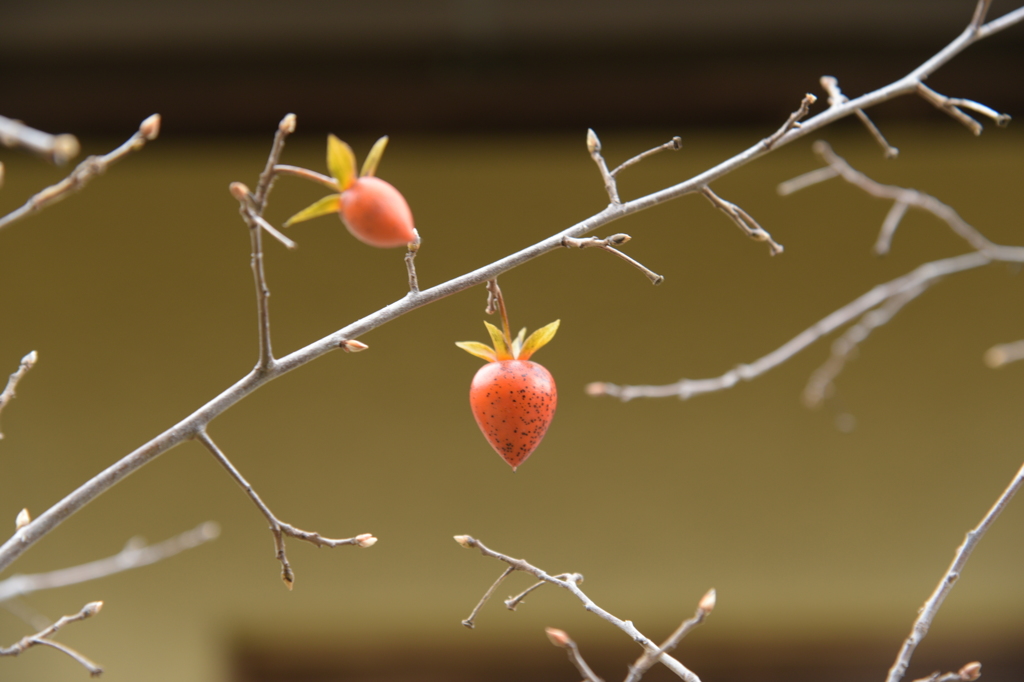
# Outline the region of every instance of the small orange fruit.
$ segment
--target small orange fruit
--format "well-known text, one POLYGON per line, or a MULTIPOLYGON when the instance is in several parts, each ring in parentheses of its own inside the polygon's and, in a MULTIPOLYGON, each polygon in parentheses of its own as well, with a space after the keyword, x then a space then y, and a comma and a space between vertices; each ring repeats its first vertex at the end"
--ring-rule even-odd
POLYGON ((477 424, 492 447, 515 471, 535 450, 545 435, 554 415, 557 402, 557 390, 553 377, 547 369, 529 359, 533 353, 552 339, 561 321, 555 321, 536 331, 527 338, 525 327, 512 341, 502 303, 504 331, 485 321, 494 347, 478 342, 457 342, 457 346, 476 356, 489 361, 475 375, 470 387, 470 405, 477 424))
POLYGON ((355 171, 355 157, 350 147, 334 135, 328 135, 327 163, 334 183, 323 177, 324 182, 337 189, 339 193, 326 196, 284 222, 284 227, 327 214, 337 212, 351 234, 368 245, 384 248, 419 244, 419 235, 415 228, 411 211, 404 197, 395 187, 374 175, 388 140, 385 135, 376 142, 367 157, 357 178, 355 171))

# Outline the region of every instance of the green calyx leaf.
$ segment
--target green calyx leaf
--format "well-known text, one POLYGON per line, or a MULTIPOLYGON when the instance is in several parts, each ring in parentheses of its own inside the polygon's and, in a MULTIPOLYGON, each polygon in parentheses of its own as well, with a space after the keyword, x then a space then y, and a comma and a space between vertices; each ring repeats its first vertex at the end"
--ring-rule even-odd
POLYGON ((494 362, 497 358, 494 350, 485 344, 478 342, 456 342, 455 345, 475 356, 490 362, 494 362))
POLYGON ((374 176, 389 139, 388 136, 384 136, 376 141, 365 159, 360 173, 360 177, 370 176, 374 176))
POLYGON ((340 207, 340 195, 334 194, 323 198, 289 218, 284 224, 284 227, 288 227, 293 224, 332 213, 337 213, 340 207))
POLYGON ((526 340, 517 356, 518 359, 527 360, 538 350, 549 342, 555 336, 561 321, 557 320, 533 332, 526 340))
POLYGON ((351 147, 331 133, 328 137, 327 164, 330 174, 337 181, 342 192, 349 188, 355 181, 355 157, 351 147))

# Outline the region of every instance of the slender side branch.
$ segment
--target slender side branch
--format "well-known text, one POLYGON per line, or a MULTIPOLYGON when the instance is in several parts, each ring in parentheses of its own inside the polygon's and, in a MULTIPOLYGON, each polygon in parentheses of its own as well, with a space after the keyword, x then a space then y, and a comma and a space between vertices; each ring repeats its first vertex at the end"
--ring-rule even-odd
POLYGON ((156 139, 160 128, 160 114, 153 114, 141 123, 138 131, 119 147, 103 156, 90 156, 80 163, 64 180, 41 191, 32 197, 20 208, 0 218, 0 230, 5 227, 60 200, 81 189, 92 179, 104 173, 108 167, 130 153, 139 150, 149 141, 156 139))
POLYGON ((803 404, 809 408, 818 408, 834 389, 834 380, 840 374, 854 354, 859 346, 874 330, 890 321, 902 308, 926 291, 936 280, 931 280, 894 296, 878 307, 864 314, 857 323, 850 326, 832 345, 830 358, 812 374, 803 392, 803 404))
POLYGON ((982 665, 978 662, 972 662, 965 665, 957 672, 950 672, 943 674, 937 671, 926 677, 918 679, 914 682, 972 682, 980 678, 982 665))
POLYGON ((597 676, 585 661, 579 651, 578 645, 562 630, 550 627, 545 629, 546 634, 553 645, 560 648, 566 649, 568 657, 573 664, 584 678, 584 682, 604 682, 601 678, 597 676))
MULTIPOLYGON (((976 527, 967 533, 964 541, 957 550, 952 562, 933 592, 920 611, 909 635, 902 646, 895 661, 888 674, 886 682, 898 682, 903 678, 915 649, 927 633, 934 618, 942 604, 960 576, 974 548, 1005 508, 1024 482, 1024 465, 1017 472, 1010 483, 976 527)), ((962 671, 976 665, 980 674, 980 664, 968 664, 962 671)))
POLYGON ((152 564, 203 544, 218 537, 220 530, 217 523, 206 522, 193 529, 154 545, 146 545, 144 541, 136 539, 129 540, 122 551, 115 555, 95 561, 50 572, 25 575, 15 575, 0 582, 0 603, 41 590, 57 588, 105 577, 124 571, 152 564))
POLYGON ((68 134, 54 135, 37 130, 18 121, 0 115, 0 144, 9 147, 23 147, 42 156, 57 165, 63 165, 80 153, 80 143, 74 135, 68 134))
MULTIPOLYGON (((2 393, 0 393, 0 413, 4 408, 16 395, 16 389, 17 385, 28 371, 34 366, 38 359, 38 353, 33 350, 24 356, 21 360, 18 369, 10 375, 7 383, 2 393)), ((2 431, 0 431, 0 440, 4 437, 2 431)))
POLYGON ((766 150, 771 148, 788 133, 793 130, 801 127, 800 121, 808 115, 811 106, 817 101, 817 97, 813 94, 807 93, 802 100, 800 105, 797 110, 792 113, 787 120, 777 131, 767 138, 763 139, 762 143, 766 150))
POLYGON ((643 160, 660 152, 668 150, 677 151, 682 148, 682 139, 678 136, 674 136, 671 140, 658 146, 643 152, 627 160, 610 172, 610 176, 617 177, 618 173, 627 168, 638 163, 643 160))
POLYGON ((617 183, 613 173, 609 172, 606 162, 601 152, 602 147, 599 138, 593 129, 588 129, 587 134, 587 148, 590 155, 599 169, 607 194, 612 205, 620 205, 621 201, 618 192, 617 183))
MULTIPOLYGON (((647 652, 656 653, 660 648, 636 628, 631 621, 619 619, 598 606, 578 587, 577 574, 565 574, 568 578, 553 576, 521 559, 516 559, 487 548, 483 543, 469 535, 459 535, 454 537, 457 543, 466 548, 476 548, 485 556, 497 559, 509 565, 511 569, 528 573, 543 582, 552 584, 567 590, 583 603, 584 609, 610 623, 625 633, 647 652)), ((677 660, 666 653, 662 653, 659 660, 679 677, 687 682, 700 682, 700 678, 677 660)))
POLYGON ((1009 363, 1017 361, 1024 360, 1024 339, 1009 343, 996 345, 987 350, 984 356, 984 361, 990 368, 997 368, 1009 363))
POLYGON ((35 634, 24 637, 18 642, 9 647, 0 647, 0 656, 17 656, 33 646, 41 645, 49 646, 65 653, 87 669, 91 676, 97 676, 104 672, 102 668, 81 654, 71 648, 53 641, 50 638, 66 625, 91 617, 100 612, 104 602, 99 601, 86 604, 77 614, 61 617, 57 622, 35 634))
MULTIPOLYGON (((882 148, 886 159, 898 157, 899 150, 888 143, 878 128, 862 109, 856 109, 854 113, 867 129, 872 136, 882 148)), ((849 101, 848 97, 844 95, 839 87, 837 78, 831 76, 821 76, 820 83, 827 93, 830 107, 839 106, 849 101)))
MULTIPOLYGON (((418 293, 408 293, 402 298, 278 360, 268 369, 256 368, 184 419, 122 458, 74 490, 0 546, 0 571, 6 568, 37 541, 102 493, 161 454, 195 436, 220 414, 265 384, 323 355, 355 341, 361 336, 405 314, 446 297, 477 286, 535 258, 560 248, 563 237, 579 238, 622 218, 688 194, 701 191, 707 185, 770 152, 762 140, 746 150, 693 177, 629 202, 610 205, 598 213, 524 249, 418 293)), ((903 78, 809 118, 787 132, 772 145, 771 150, 788 144, 860 109, 866 109, 894 98, 916 92, 916 85, 975 42, 1024 21, 1024 6, 978 27, 968 27, 944 48, 903 78)), ((329 185, 337 191, 336 185, 328 178, 329 185)), ((275 165, 275 172, 286 170, 275 165)))
POLYGON ((655 273, 634 259, 613 247, 627 243, 631 238, 628 234, 619 233, 604 239, 591 237, 578 239, 570 237, 564 237, 561 244, 567 248, 579 248, 596 247, 611 253, 626 261, 645 274, 654 285, 659 285, 664 281, 664 277, 655 273))
MULTIPOLYGON (((505 607, 513 612, 522 603, 529 594, 545 584, 545 581, 539 581, 519 594, 508 598, 504 601, 505 607)), ((565 573, 553 576, 560 580, 565 580, 574 582, 578 585, 582 583, 584 579, 583 575, 579 573, 565 573)))
POLYGON ((707 616, 713 611, 716 603, 716 591, 712 588, 700 600, 694 616, 684 621, 665 641, 655 653, 645 651, 630 668, 629 674, 624 682, 638 682, 641 678, 658 660, 664 654, 674 649, 689 632, 702 623, 707 616))
POLYGON ((952 98, 947 97, 929 88, 922 82, 917 84, 917 92, 927 101, 940 110, 946 113, 969 129, 976 136, 981 134, 983 127, 980 123, 961 109, 968 109, 974 111, 990 118, 1000 127, 1006 127, 1012 118, 1007 114, 1002 114, 984 105, 971 100, 952 98))
MULTIPOLYGON (((790 359, 813 343, 886 301, 951 274, 984 266, 992 262, 992 258, 980 252, 972 252, 958 256, 926 263, 907 274, 878 286, 817 322, 775 350, 749 364, 742 364, 718 377, 698 380, 684 379, 672 384, 651 386, 645 385, 632 386, 600 382, 588 384, 586 391, 591 396, 608 395, 627 401, 636 398, 678 397, 685 400, 695 396, 731 388, 741 381, 750 381, 790 359)), ((1023 254, 1013 262, 1024 262, 1023 254)))
POLYGON ((466 628, 473 629, 475 626, 475 619, 480 610, 483 606, 491 597, 497 588, 516 568, 510 566, 500 575, 485 593, 466 619, 461 622, 466 628))
POLYGON ((783 252, 783 246, 774 241, 770 234, 759 225, 746 211, 734 204, 719 197, 710 188, 705 186, 701 192, 714 206, 723 212, 753 241, 768 242, 770 255, 776 255, 783 252))
POLYGON ((377 538, 368 533, 361 534, 351 538, 341 539, 325 538, 315 532, 304 531, 279 520, 261 499, 254 489, 211 439, 205 431, 201 431, 195 436, 213 455, 243 489, 270 524, 270 529, 274 539, 276 556, 282 567, 282 580, 290 591, 294 586, 294 574, 286 556, 284 537, 288 536, 311 543, 318 547, 335 547, 343 545, 357 545, 364 548, 369 547, 377 542, 377 538))

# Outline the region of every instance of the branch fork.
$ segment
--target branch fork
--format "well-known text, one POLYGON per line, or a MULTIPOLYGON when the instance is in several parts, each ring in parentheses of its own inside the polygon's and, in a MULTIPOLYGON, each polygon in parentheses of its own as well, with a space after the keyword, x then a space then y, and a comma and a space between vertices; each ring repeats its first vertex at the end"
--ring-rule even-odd
POLYGON ((632 238, 627 234, 619 233, 603 239, 594 237, 584 238, 563 237, 560 244, 567 248, 582 248, 594 247, 599 248, 615 255, 632 265, 643 273, 655 285, 659 285, 664 281, 664 277, 655 273, 634 259, 613 247, 623 245, 632 238))
POLYGON ((0 647, 0 656, 16 656, 35 646, 48 646, 64 653, 84 667, 94 677, 99 675, 104 671, 101 667, 72 648, 52 640, 51 637, 68 624, 84 620, 99 613, 103 605, 102 600, 86 604, 78 613, 61 617, 57 622, 33 635, 26 636, 9 647, 0 647))

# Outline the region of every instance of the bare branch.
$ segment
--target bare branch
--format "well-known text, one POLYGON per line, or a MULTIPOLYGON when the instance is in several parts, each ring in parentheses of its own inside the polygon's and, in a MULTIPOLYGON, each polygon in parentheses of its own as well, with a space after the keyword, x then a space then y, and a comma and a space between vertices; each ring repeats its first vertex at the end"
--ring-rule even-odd
POLYGON ((83 188, 89 181, 105 172, 109 166, 132 152, 140 150, 148 141, 155 140, 159 133, 160 119, 157 113, 143 120, 138 131, 119 147, 105 155, 88 157, 75 168, 66 179, 41 191, 32 197, 20 208, 0 218, 0 229, 48 206, 83 188))
POLYGON ((76 566, 39 574, 15 575, 0 582, 0 602, 46 589, 51 589, 81 583, 152 564, 203 544, 218 537, 220 530, 217 523, 206 522, 193 529, 154 545, 148 545, 137 539, 130 540, 119 554, 76 566))
POLYGON ((984 127, 970 116, 962 111, 960 107, 972 110, 993 119, 999 127, 1005 127, 1012 120, 1009 115, 1000 113, 984 105, 970 100, 950 98, 940 94, 923 84, 918 82, 917 91, 924 99, 960 122, 975 135, 980 135, 984 127))
POLYGON ((664 654, 673 650, 689 632, 702 623, 707 616, 712 612, 716 603, 716 591, 712 588, 700 600, 694 616, 684 621, 665 641, 656 652, 644 652, 631 667, 625 682, 638 682, 641 678, 658 660, 664 654))
POLYGON ((76 614, 62 617, 57 622, 33 635, 26 636, 10 647, 0 647, 0 656, 17 656, 33 646, 43 645, 52 647, 71 657, 88 670, 91 676, 97 676, 104 672, 102 668, 81 654, 71 648, 53 641, 50 638, 66 625, 94 616, 101 610, 103 603, 98 601, 87 604, 76 614))
MULTIPOLYGON (((990 263, 995 259, 980 252, 972 252, 963 255, 926 263, 907 274, 878 286, 814 324, 775 350, 749 364, 742 364, 718 377, 698 380, 683 379, 673 384, 649 386, 645 385, 633 386, 599 382, 588 384, 586 391, 591 396, 608 395, 627 401, 636 398, 678 397, 683 400, 699 395, 731 388, 741 381, 750 381, 787 361, 816 341, 857 318, 883 302, 951 274, 980 267, 990 263)), ((1024 262, 1023 254, 1013 261, 1024 262)))
POLYGON ((943 674, 937 671, 926 677, 918 679, 914 682, 972 682, 980 678, 981 670, 981 664, 978 662, 973 662, 965 665, 958 672, 950 672, 943 674))
POLYGON ((772 239, 771 235, 765 230, 745 211, 736 205, 721 198, 708 187, 704 187, 701 192, 714 206, 722 211, 750 238, 755 241, 768 242, 770 255, 776 255, 783 252, 783 247, 772 239))
POLYGON ((997 368, 1009 363, 1017 361, 1024 360, 1024 339, 1009 343, 996 345, 987 350, 984 356, 984 363, 992 368, 997 368))
MULTIPOLYGON (((901 79, 811 117, 782 135, 770 148, 760 141, 744 151, 693 177, 629 202, 610 205, 596 214, 524 249, 418 293, 410 292, 400 299, 276 361, 271 368, 257 367, 190 415, 119 460, 77 488, 0 546, 0 570, 6 568, 37 541, 102 493, 164 452, 194 437, 215 418, 266 383, 324 355, 405 314, 446 297, 479 285, 550 251, 561 248, 563 237, 579 238, 622 218, 703 189, 711 183, 775 149, 798 139, 855 112, 916 91, 917 84, 975 42, 1024 20, 1024 8, 1019 8, 978 28, 969 27, 931 58, 901 79)), ((338 187, 328 178, 321 178, 336 191, 338 187)), ((275 172, 288 173, 286 169, 275 165, 275 172)))
POLYGON ((599 139, 593 129, 588 129, 587 134, 587 148, 590 155, 599 169, 604 185, 610 201, 614 205, 620 205, 621 203, 618 192, 616 180, 613 173, 610 173, 604 158, 601 153, 601 144, 599 139))
MULTIPOLYGON (((886 158, 894 158, 898 156, 899 150, 889 144, 877 127, 862 109, 857 109, 855 113, 877 142, 882 148, 886 158)), ((822 87, 826 90, 830 107, 839 106, 848 102, 849 98, 842 93, 836 78, 832 76, 823 76, 820 80, 822 87)))
MULTIPOLYGON (((957 550, 951 564, 922 608, 887 677, 886 682, 898 682, 903 678, 915 649, 926 635, 937 612, 960 576, 974 548, 994 522, 1024 482, 1024 465, 1017 472, 1010 483, 976 527, 967 533, 964 541, 957 550)), ((969 664, 960 671, 973 671, 977 667, 973 680, 980 674, 980 664, 969 664)))
POLYGON ((286 175, 298 177, 316 182, 338 192, 340 189, 336 181, 330 177, 305 168, 290 165, 280 164, 276 164, 273 169, 275 175, 286 175))
MULTIPOLYGON (((585 609, 613 625, 625 633, 646 651, 653 653, 658 652, 659 648, 655 643, 636 629, 632 622, 619 619, 598 606, 579 587, 576 578, 579 574, 565 574, 567 578, 553 576, 521 559, 516 559, 487 548, 483 543, 469 535, 458 535, 453 538, 464 548, 476 548, 485 556, 497 559, 509 565, 511 569, 528 573, 543 582, 552 584, 567 590, 583 603, 585 609)), ((666 652, 660 655, 660 661, 679 677, 688 682, 700 682, 699 677, 666 652)))
POLYGON ((56 165, 63 165, 80 153, 80 143, 74 135, 68 134, 53 135, 32 128, 18 121, 0 115, 0 144, 9 147, 22 147, 42 156, 56 165))
POLYGON ((645 274, 654 285, 659 285, 664 281, 664 277, 655 273, 631 257, 616 249, 613 245, 623 245, 632 238, 626 234, 619 233, 604 239, 592 238, 583 238, 579 239, 568 237, 563 237, 562 244, 567 248, 579 248, 596 247, 611 253, 631 264, 645 274))
MULTIPOLYGON (((24 356, 21 360, 18 369, 10 375, 7 383, 2 393, 0 393, 0 413, 16 395, 16 389, 17 385, 28 371, 34 366, 38 359, 38 353, 33 350, 24 356)), ((4 437, 2 431, 0 431, 0 440, 4 437)))
POLYGON ((668 150, 677 151, 682 148, 682 140, 679 136, 675 136, 669 141, 633 157, 624 162, 609 173, 613 177, 617 177, 618 173, 627 168, 638 163, 643 160, 660 152, 668 150))
POLYGON ((818 408, 834 388, 834 380, 844 368, 859 346, 874 330, 890 321, 904 306, 926 291, 929 286, 938 280, 932 280, 893 296, 880 306, 864 314, 858 322, 852 325, 837 339, 833 342, 830 358, 812 374, 803 392, 803 403, 810 408, 818 408))
POLYGON ((369 547, 377 542, 377 538, 367 533, 344 539, 325 538, 315 532, 304 531, 279 520, 266 505, 248 482, 211 439, 204 430, 194 437, 205 446, 243 489, 270 524, 270 529, 274 539, 276 556, 282 567, 282 580, 290 591, 294 586, 294 574, 286 556, 284 537, 288 536, 311 543, 318 547, 335 547, 345 545, 357 545, 364 548, 369 547))
POLYGON ((569 659, 584 678, 584 682, 604 682, 601 678, 597 676, 585 661, 579 651, 578 646, 563 630, 549 627, 545 629, 546 634, 553 645, 560 648, 566 649, 569 659))
POLYGON ((492 585, 485 593, 466 619, 461 622, 466 628, 473 629, 475 626, 475 619, 480 610, 483 606, 490 598, 499 585, 516 569, 510 566, 498 577, 492 585))
MULTIPOLYGON (((545 581, 539 581, 519 594, 508 598, 504 602, 507 609, 514 611, 522 603, 529 594, 545 584, 545 581)), ((565 573, 553 576, 560 580, 565 580, 574 582, 578 585, 582 583, 584 578, 582 574, 576 573, 565 573)))
POLYGON ((771 148, 788 133, 793 130, 801 127, 800 120, 807 116, 811 106, 817 101, 817 97, 812 94, 808 93, 804 96, 798 109, 791 114, 787 120, 777 131, 767 138, 761 141, 766 150, 771 148))

